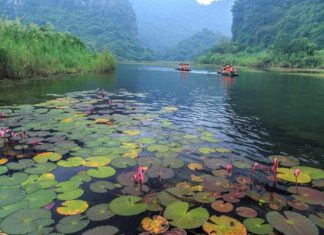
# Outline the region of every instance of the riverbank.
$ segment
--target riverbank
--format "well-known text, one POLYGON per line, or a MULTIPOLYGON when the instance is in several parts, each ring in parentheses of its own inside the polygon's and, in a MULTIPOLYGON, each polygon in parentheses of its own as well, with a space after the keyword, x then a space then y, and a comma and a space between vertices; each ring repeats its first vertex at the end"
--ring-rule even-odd
POLYGON ((116 64, 114 56, 108 51, 100 52, 96 52, 91 50, 78 38, 66 33, 57 32, 52 26, 40 27, 34 24, 28 25, 23 25, 18 21, 4 20, 0 19, 0 78, 15 79, 38 77, 44 77, 61 74, 67 74, 87 72, 98 71, 110 71, 114 69, 116 64))

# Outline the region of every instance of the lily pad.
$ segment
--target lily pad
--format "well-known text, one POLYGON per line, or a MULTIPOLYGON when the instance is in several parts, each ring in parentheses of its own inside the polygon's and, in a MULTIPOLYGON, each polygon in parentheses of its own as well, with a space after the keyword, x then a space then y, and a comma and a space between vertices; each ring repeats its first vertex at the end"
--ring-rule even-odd
MULTIPOLYGON (((119 183, 126 186, 131 186, 135 184, 133 177, 136 173, 136 171, 130 171, 132 172, 122 173, 117 176, 117 179, 118 183, 119 183)), ((148 179, 148 178, 145 174, 144 176, 144 183, 146 183, 148 179)))
POLYGON ((24 209, 19 211, 15 212, 7 217, 1 222, 0 227, 5 233, 12 234, 26 234, 35 232, 38 228, 43 227, 45 227, 55 222, 51 219, 51 212, 43 209, 24 209))
POLYGON ((318 228, 306 217, 302 215, 295 212, 289 211, 284 211, 284 216, 278 212, 274 211, 273 211, 266 213, 266 218, 267 220, 275 229, 284 234, 305 235, 305 234, 310 235, 318 235, 319 233, 318 228))
POLYGON ((57 192, 67 192, 72 191, 78 188, 79 187, 81 183, 77 181, 72 181, 71 180, 67 181, 61 182, 57 184, 55 189, 53 189, 57 192))
POLYGON ((117 215, 126 216, 130 216, 140 214, 143 212, 147 210, 148 205, 145 203, 141 203, 142 198, 135 196, 122 196, 115 199, 111 202, 109 206, 112 212, 117 215))
POLYGON ((216 152, 221 153, 230 153, 233 151, 231 149, 225 148, 216 148, 216 150, 215 148, 216 152))
POLYGON ((231 212, 233 209, 234 208, 232 203, 226 202, 225 202, 222 200, 218 200, 214 202, 211 205, 212 208, 216 211, 224 213, 231 212))
POLYGON ((218 217, 216 216, 211 216, 209 219, 210 222, 206 222, 203 226, 204 231, 209 235, 217 234, 218 235, 226 235, 230 234, 241 235, 247 235, 247 231, 243 224, 240 223, 240 222, 233 218, 226 216, 223 215, 218 217))
POLYGON ((204 208, 201 207, 193 209, 189 211, 189 204, 185 202, 175 202, 169 205, 168 205, 164 212, 164 216, 170 223, 172 225, 179 228, 188 229, 192 229, 197 228, 203 225, 207 220, 209 216, 209 215, 208 211, 204 208))
POLYGON ((50 152, 44 152, 46 153, 42 153, 37 155, 32 159, 36 162, 39 163, 44 163, 50 161, 57 161, 61 159, 62 157, 62 155, 58 153, 50 152))
POLYGON ((57 199, 62 200, 73 200, 79 198, 83 195, 84 191, 81 189, 76 189, 72 191, 63 192, 65 193, 57 195, 57 199))
POLYGON ((119 232, 118 228, 114 227, 115 226, 105 225, 107 226, 102 226, 96 227, 87 231, 82 234, 83 235, 114 235, 118 233, 119 232))
POLYGON ((161 234, 165 232, 169 229, 169 224, 167 220, 161 216, 156 215, 152 217, 154 218, 145 217, 142 221, 141 224, 143 229, 153 235, 157 234, 161 234))
POLYGON ((107 178, 113 176, 116 172, 114 168, 105 166, 101 166, 96 169, 91 169, 87 171, 87 173, 90 177, 91 176, 95 178, 107 178))
POLYGON ((162 162, 162 166, 167 167, 173 168, 175 169, 180 168, 184 166, 184 161, 182 159, 176 158, 164 158, 162 162))
POLYGON ((22 170, 33 166, 34 164, 35 166, 35 162, 33 160, 29 159, 23 159, 16 162, 11 162, 6 165, 10 170, 22 170))
POLYGON ((26 194, 23 190, 19 189, 0 189, 0 207, 12 204, 21 200, 24 198, 25 198, 26 194))
POLYGON ((8 168, 5 166, 0 166, 0 175, 4 174, 8 172, 8 168))
POLYGON ((87 217, 92 221, 103 221, 108 219, 114 216, 114 212, 113 214, 109 207, 109 204, 98 204, 88 209, 88 211, 86 213, 87 217))
POLYGON ((195 171, 196 170, 200 170, 204 169, 204 166, 202 164, 194 162, 190 163, 186 166, 189 168, 189 169, 195 171))
POLYGON ((271 155, 273 156, 269 156, 269 158, 272 162, 275 158, 279 160, 279 165, 282 166, 287 167, 291 167, 299 165, 299 159, 296 158, 292 156, 276 155, 271 155))
POLYGON ((83 165, 89 167, 100 167, 105 166, 110 163, 111 159, 110 158, 101 156, 96 156, 98 157, 92 157, 86 158, 82 164, 83 165))
POLYGON ((297 200, 300 201, 313 205, 324 205, 324 193, 314 189, 307 187, 298 187, 298 194, 295 186, 287 188, 289 189, 286 190, 295 195, 291 195, 297 200))
POLYGON ((215 201, 215 199, 212 195, 211 193, 205 192, 199 192, 195 194, 194 193, 194 198, 197 202, 202 203, 207 203, 207 204, 211 203, 215 201))
POLYGON ((45 162, 47 163, 39 163, 35 165, 32 167, 25 169, 25 172, 29 174, 35 174, 37 175, 50 172, 56 169, 57 167, 57 165, 53 163, 49 162, 45 162))
POLYGON ((257 216, 257 211, 251 208, 247 207, 237 207, 236 209, 236 213, 241 216, 247 218, 252 218, 257 216))
POLYGON ((71 157, 65 160, 61 160, 57 162, 57 165, 61 167, 69 168, 81 166, 84 162, 85 160, 83 158, 77 157, 71 157))
POLYGON ((29 202, 24 200, 12 204, 0 207, 0 222, 1 220, 1 219, 6 217, 11 214, 15 212, 23 209, 28 208, 29 202))
POLYGON ((137 161, 131 158, 127 157, 118 157, 120 158, 116 158, 111 161, 111 165, 117 168, 125 168, 129 167, 134 166, 137 164, 137 161))
POLYGON ((149 188, 145 185, 135 184, 131 186, 127 186, 123 188, 122 192, 125 194, 133 195, 135 196, 139 196, 145 193, 149 192, 149 188))
POLYGON ((26 200, 30 201, 29 202, 29 207, 32 208, 40 208, 46 205, 51 203, 56 197, 56 195, 54 191, 50 190, 41 190, 27 195, 26 200))
POLYGON ((200 152, 200 153, 208 155, 209 154, 215 153, 215 149, 208 147, 202 147, 197 150, 200 152))
POLYGON ((64 218, 60 220, 56 226, 56 230, 61 233, 66 234, 70 234, 78 232, 86 228, 89 223, 89 220, 84 216, 79 215, 75 215, 73 216, 69 216, 64 218))
POLYGON ((78 200, 71 200, 69 201, 65 201, 61 206, 57 208, 57 213, 63 215, 75 215, 80 214, 87 210, 88 208, 88 204, 86 201, 78 200))
POLYGON ((8 186, 19 185, 23 183, 23 182, 27 180, 28 176, 26 173, 21 173, 17 172, 19 173, 15 173, 10 177, 5 175, 1 176, 0 177, 0 186, 8 186))
POLYGON ((298 168, 301 172, 306 174, 310 176, 313 180, 324 179, 324 170, 316 168, 304 166, 300 166, 298 167, 293 167, 292 169, 294 170, 298 168))
POLYGON ((172 169, 160 166, 153 166, 148 170, 147 175, 151 178, 155 178, 159 177, 161 179, 168 179, 173 178, 175 174, 173 170, 172 169))
POLYGON ((151 145, 147 147, 147 151, 152 152, 165 152, 169 151, 169 147, 166 145, 154 144, 152 145, 151 145))
POLYGON ((152 144, 156 143, 156 140, 153 138, 143 137, 145 138, 139 138, 138 141, 139 143, 146 144, 152 144))
POLYGON ((90 186, 91 191, 98 193, 105 193, 109 191, 114 189, 115 187, 116 186, 112 183, 107 181, 96 181, 98 182, 91 183, 90 186))
POLYGON ((243 222, 245 226, 248 231, 254 234, 262 235, 271 234, 271 233, 273 230, 272 226, 269 224, 265 223, 265 220, 260 218, 249 218, 245 220, 243 222))
POLYGON ((317 225, 321 228, 324 229, 324 213, 318 213, 316 214, 311 214, 309 217, 310 221, 311 220, 317 225))
MULTIPOLYGON (((286 181, 292 182, 295 183, 296 181, 296 177, 294 175, 294 171, 293 169, 285 168, 278 168, 278 173, 277 177, 286 181)), ((297 182, 300 183, 304 184, 305 183, 309 183, 311 181, 311 177, 308 175, 302 172, 301 172, 299 176, 297 178, 297 182)))

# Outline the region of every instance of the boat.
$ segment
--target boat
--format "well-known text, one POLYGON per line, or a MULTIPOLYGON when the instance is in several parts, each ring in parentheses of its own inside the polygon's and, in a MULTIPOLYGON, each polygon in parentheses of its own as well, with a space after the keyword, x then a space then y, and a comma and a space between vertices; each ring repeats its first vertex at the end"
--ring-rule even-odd
POLYGON ((223 76, 227 76, 234 77, 239 76, 238 71, 236 70, 234 66, 228 65, 225 66, 224 64, 217 73, 222 75, 223 76))
POLYGON ((189 64, 183 63, 179 63, 177 68, 175 68, 175 70, 187 72, 191 71, 190 66, 189 64))

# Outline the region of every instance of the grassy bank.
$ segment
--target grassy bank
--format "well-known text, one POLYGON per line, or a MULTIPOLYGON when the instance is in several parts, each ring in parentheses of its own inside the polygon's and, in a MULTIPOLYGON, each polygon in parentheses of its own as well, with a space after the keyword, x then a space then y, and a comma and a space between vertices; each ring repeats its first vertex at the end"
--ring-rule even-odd
POLYGON ((23 25, 18 21, 12 21, 0 19, 0 78, 5 78, 16 79, 33 77, 38 76, 45 76, 62 73, 71 73, 95 71, 108 71, 113 69, 115 65, 115 60, 113 55, 107 51, 99 53, 90 51, 81 40, 66 33, 60 33, 56 31, 51 26, 41 27, 33 24, 29 25, 23 25))

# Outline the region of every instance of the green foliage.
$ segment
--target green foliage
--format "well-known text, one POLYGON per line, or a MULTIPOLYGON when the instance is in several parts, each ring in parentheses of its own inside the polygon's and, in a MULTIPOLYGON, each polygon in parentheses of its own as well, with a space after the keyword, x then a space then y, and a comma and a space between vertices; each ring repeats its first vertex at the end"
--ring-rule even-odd
POLYGON ((66 33, 58 33, 49 25, 45 27, 39 27, 34 24, 27 25, 23 25, 18 21, 0 20, 0 77, 12 78, 12 79, 36 76, 46 76, 51 74, 64 73, 68 73, 99 70, 97 71, 110 70, 114 67, 115 61, 113 56, 107 51, 100 53, 91 52, 80 39, 72 36, 66 33))
POLYGON ((141 47, 137 37, 137 31, 136 16, 128 0, 72 0, 59 0, 55 1, 51 0, 23 0, 19 1, 3 0, 0 5, 0 13, 11 19, 20 18, 23 22, 28 24, 32 22, 44 26, 48 23, 52 24, 61 32, 68 32, 79 37, 90 46, 101 51, 107 48, 120 58, 129 59, 151 59, 153 56, 151 52, 141 47))

